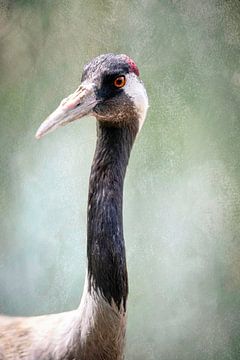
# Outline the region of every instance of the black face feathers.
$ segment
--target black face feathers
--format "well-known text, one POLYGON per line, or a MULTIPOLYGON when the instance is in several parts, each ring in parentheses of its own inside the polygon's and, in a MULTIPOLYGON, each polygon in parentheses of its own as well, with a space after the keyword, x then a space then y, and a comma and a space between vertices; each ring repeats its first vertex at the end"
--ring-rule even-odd
POLYGON ((82 77, 82 81, 93 85, 97 101, 97 105, 93 109, 92 113, 99 121, 107 121, 113 125, 111 126, 125 126, 125 124, 130 123, 132 118, 135 118, 141 116, 136 105, 139 105, 139 98, 137 94, 142 92, 142 83, 138 78, 139 72, 135 63, 126 55, 103 54, 97 57, 87 64, 84 68, 82 77), (125 83, 123 87, 118 88, 115 84, 116 77, 125 77, 125 83), (134 103, 137 95, 138 104, 134 103))
MULTIPOLYGON (((100 101, 104 102, 104 101, 109 99, 117 95, 122 93, 122 89, 117 89, 114 85, 114 81, 117 76, 121 75, 125 75, 129 73, 129 66, 127 62, 119 55, 109 54, 104 55, 100 55, 94 59, 84 67, 82 78, 82 81, 89 81, 95 84, 95 88, 96 98, 100 101)), ((108 109, 113 113, 115 109, 108 109)), ((102 109, 102 103, 101 106, 102 109)))

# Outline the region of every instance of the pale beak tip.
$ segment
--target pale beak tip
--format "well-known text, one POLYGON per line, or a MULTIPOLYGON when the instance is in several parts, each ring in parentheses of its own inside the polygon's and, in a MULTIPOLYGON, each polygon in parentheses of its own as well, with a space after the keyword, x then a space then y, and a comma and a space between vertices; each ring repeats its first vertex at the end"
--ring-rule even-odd
POLYGON ((35 138, 39 139, 56 129, 57 127, 66 125, 68 123, 81 118, 89 113, 97 103, 96 97, 94 92, 93 83, 86 85, 81 85, 74 93, 70 95, 60 103, 60 104, 47 118, 40 126, 35 134, 35 138))
POLYGON ((35 135, 35 137, 38 141, 43 135, 40 130, 38 130, 35 135))

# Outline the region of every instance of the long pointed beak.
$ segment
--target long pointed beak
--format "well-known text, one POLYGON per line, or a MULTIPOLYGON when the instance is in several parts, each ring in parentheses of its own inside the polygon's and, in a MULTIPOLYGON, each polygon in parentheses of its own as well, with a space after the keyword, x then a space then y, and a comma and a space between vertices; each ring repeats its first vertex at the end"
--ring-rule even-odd
POLYGON ((85 83, 83 82, 77 89, 74 93, 70 95, 66 98, 62 100, 60 104, 54 112, 50 115, 47 118, 40 126, 35 135, 37 139, 41 138, 48 133, 54 130, 59 126, 63 126, 71 122, 91 113, 94 107, 98 102, 94 90, 94 84, 90 83, 85 83))

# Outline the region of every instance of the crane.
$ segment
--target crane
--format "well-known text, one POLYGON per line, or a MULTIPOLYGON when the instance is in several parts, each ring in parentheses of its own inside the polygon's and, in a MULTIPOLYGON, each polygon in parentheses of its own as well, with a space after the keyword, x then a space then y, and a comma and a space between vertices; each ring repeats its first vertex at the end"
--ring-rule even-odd
POLYGON ((79 307, 75 310, 63 313, 38 316, 34 317, 16 317, 0 316, 0 360, 122 360, 124 356, 124 349, 126 325, 126 307, 128 292, 128 280, 125 249, 122 212, 124 179, 133 143, 142 126, 145 119, 148 106, 148 97, 143 83, 139 77, 139 71, 135 62, 126 55, 103 54, 95 58, 84 67, 80 86, 73 93, 63 100, 53 113, 42 123, 36 134, 37 140, 56 128, 88 115, 92 115, 96 118, 97 126, 97 139, 95 152, 90 173, 87 218, 87 267, 84 288, 79 307))

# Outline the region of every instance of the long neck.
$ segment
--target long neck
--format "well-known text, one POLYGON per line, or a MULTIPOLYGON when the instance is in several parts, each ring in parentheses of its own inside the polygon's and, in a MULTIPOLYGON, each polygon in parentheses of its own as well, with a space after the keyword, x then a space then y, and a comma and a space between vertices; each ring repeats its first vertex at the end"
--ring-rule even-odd
POLYGON ((88 229, 87 236, 88 244, 87 248, 88 264, 89 292, 93 288, 99 292, 110 304, 114 301, 119 309, 122 303, 125 309, 128 290, 128 285, 126 261, 123 231, 122 207, 123 195, 123 184, 127 166, 131 150, 137 131, 137 121, 133 120, 130 125, 122 127, 113 127, 105 122, 99 122, 97 132, 98 137, 90 177, 88 207, 88 229))

